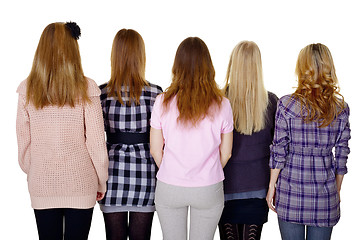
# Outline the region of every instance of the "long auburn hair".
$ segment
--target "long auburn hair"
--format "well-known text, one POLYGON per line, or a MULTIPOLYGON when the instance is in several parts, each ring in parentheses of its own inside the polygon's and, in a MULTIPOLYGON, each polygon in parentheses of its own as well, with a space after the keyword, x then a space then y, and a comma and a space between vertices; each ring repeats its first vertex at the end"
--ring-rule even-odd
POLYGON ((234 124, 234 128, 239 132, 243 134, 249 135, 254 132, 258 132, 264 128, 266 120, 266 111, 268 103, 268 94, 264 86, 263 80, 261 54, 259 48, 254 42, 248 41, 243 41, 236 45, 232 52, 229 63, 226 76, 226 82, 224 90, 226 95, 229 99, 233 110, 234 124))
POLYGON ((130 29, 121 29, 116 35, 113 41, 111 56, 111 78, 107 85, 109 92, 109 96, 116 96, 121 104, 124 104, 123 100, 123 96, 127 105, 131 105, 131 103, 140 104, 139 100, 144 86, 149 84, 145 79, 145 65, 146 61, 145 50, 145 44, 140 34, 134 30, 130 29))
POLYGON ((311 44, 302 49, 299 54, 296 66, 296 74, 298 78, 298 86, 293 96, 301 102, 302 108, 301 114, 305 122, 309 122, 316 121, 320 123, 319 127, 325 127, 331 124, 344 109, 345 105, 343 97, 339 92, 337 84, 338 82, 332 56, 329 49, 324 45, 320 43, 315 44, 311 44))
POLYGON ((87 102, 89 99, 87 90, 88 84, 83 72, 79 50, 78 42, 72 35, 70 30, 66 27, 65 23, 50 23, 44 30, 42 34, 35 54, 31 71, 27 79, 27 90, 26 95, 27 103, 31 102, 37 109, 50 105, 60 106, 69 105, 73 107, 80 101, 87 102))
POLYGON ((211 116, 212 112, 208 110, 215 104, 220 107, 223 95, 221 91, 218 87, 215 81, 215 72, 210 55, 209 51, 205 43, 199 37, 189 37, 182 41, 177 50, 172 70, 172 82, 164 94, 164 98, 163 103, 166 110, 171 100, 176 96, 177 106, 179 113, 178 121, 186 125, 190 124, 190 125, 194 126, 206 116, 211 116))

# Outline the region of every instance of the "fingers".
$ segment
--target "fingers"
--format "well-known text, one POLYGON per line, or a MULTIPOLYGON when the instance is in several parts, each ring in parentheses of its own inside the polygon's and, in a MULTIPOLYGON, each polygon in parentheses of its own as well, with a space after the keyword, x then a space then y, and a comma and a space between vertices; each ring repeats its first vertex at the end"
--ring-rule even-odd
POLYGON ((269 209, 270 209, 276 213, 277 213, 277 212, 274 205, 270 202, 272 201, 268 202, 268 205, 269 209))
POLYGON ((276 213, 275 204, 275 188, 269 188, 266 199, 269 209, 270 209, 276 213))
POLYGON ((103 199, 105 195, 105 193, 97 192, 96 201, 99 201, 103 199))

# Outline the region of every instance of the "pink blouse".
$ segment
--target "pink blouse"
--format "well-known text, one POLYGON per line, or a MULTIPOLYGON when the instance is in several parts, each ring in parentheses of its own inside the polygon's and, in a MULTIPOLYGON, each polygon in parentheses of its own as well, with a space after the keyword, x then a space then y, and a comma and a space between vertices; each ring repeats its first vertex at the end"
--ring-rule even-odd
POLYGON ((162 130, 165 144, 163 158, 156 178, 163 182, 174 185, 188 187, 197 187, 211 185, 219 182, 224 179, 224 175, 220 160, 220 154, 219 147, 221 143, 221 134, 228 133, 233 131, 233 116, 231 106, 228 99, 223 98, 220 108, 213 106, 211 110, 211 114, 198 123, 197 127, 187 127, 178 123, 177 119, 179 114, 176 102, 176 97, 172 100, 167 111, 164 113, 163 98, 163 93, 157 97, 153 109, 151 119, 151 127, 162 130))

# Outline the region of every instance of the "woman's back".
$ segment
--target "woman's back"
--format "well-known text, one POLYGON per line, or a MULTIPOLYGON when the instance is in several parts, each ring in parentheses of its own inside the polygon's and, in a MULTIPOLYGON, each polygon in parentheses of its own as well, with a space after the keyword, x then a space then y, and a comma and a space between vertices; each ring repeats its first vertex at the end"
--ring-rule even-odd
POLYGON ((243 134, 234 130, 232 155, 228 163, 224 169, 225 176, 224 185, 224 190, 225 194, 237 193, 262 189, 267 189, 269 182, 270 170, 268 166, 270 153, 269 145, 271 144, 273 137, 275 125, 274 118, 278 99, 276 95, 270 92, 269 91, 268 106, 265 113, 265 124, 263 129, 257 132, 254 132, 250 135, 243 134))
POLYGON ((96 191, 105 191, 105 184, 107 177, 105 169, 107 169, 107 155, 104 146, 100 146, 104 141, 104 136, 101 131, 102 117, 99 105, 99 96, 100 92, 94 80, 88 79, 88 93, 91 103, 80 103, 72 107, 66 105, 62 107, 49 105, 38 110, 32 103, 26 104, 26 80, 22 82, 17 90, 19 94, 18 122, 19 142, 19 155, 22 162, 20 164, 23 170, 28 173, 28 182, 33 208, 64 207, 64 204, 80 208, 91 207, 95 204, 96 191), (29 133, 30 139, 19 137, 23 135, 28 136, 25 132, 29 133), (30 142, 30 149, 26 150, 25 145, 30 142), (96 150, 93 146, 100 147, 96 150), (97 151, 101 148, 105 151, 97 151))
POLYGON ((349 109, 347 105, 343 111, 327 126, 323 127, 319 127, 320 123, 316 121, 305 123, 304 117, 301 113, 301 104, 291 95, 286 95, 279 100, 276 118, 276 127, 271 153, 270 167, 282 169, 279 176, 276 199, 276 207, 279 218, 284 221, 291 222, 295 222, 307 225, 323 227, 334 226, 340 218, 339 201, 336 179, 336 175, 344 175, 347 171, 346 164, 348 155, 350 151, 348 144, 350 137, 349 114, 349 109), (333 148, 335 148, 335 157, 333 154, 333 148))
MULTIPOLYGON (((117 97, 108 96, 108 89, 106 88, 107 84, 100 85, 101 93, 101 98, 102 106, 104 117, 105 131, 109 133, 126 132, 140 132, 138 133, 148 132, 150 128, 150 119, 153 106, 157 95, 162 92, 162 88, 154 84, 149 83, 149 85, 145 85, 140 96, 138 105, 131 101, 131 105, 125 104, 121 104, 117 99, 117 97)), ((123 102, 127 102, 128 98, 123 98, 123 102)))
POLYGON ((228 99, 223 98, 220 107, 215 104, 211 107, 212 114, 199 121, 195 127, 183 125, 178 120, 179 112, 176 103, 176 97, 170 102, 167 111, 164 112, 163 101, 163 94, 155 101, 154 109, 151 121, 151 127, 162 130, 165 144, 163 161, 157 176, 161 180, 170 184, 185 186, 201 186, 213 184, 224 179, 219 153, 219 146, 221 142, 221 134, 225 133, 232 132, 233 128, 232 113, 230 104, 228 99))
MULTIPOLYGON (((339 139, 345 137, 350 134, 348 130, 349 107, 345 104, 346 107, 329 126, 319 127, 319 123, 315 121, 305 123, 302 115, 301 114, 301 106, 300 102, 290 95, 286 95, 279 100, 278 106, 277 119, 279 124, 282 128, 277 130, 287 129, 288 135, 282 137, 281 139, 287 141, 290 145, 290 153, 292 148, 293 149, 303 148, 303 152, 310 148, 317 149, 330 149, 340 144, 339 139)), ((280 137, 281 132, 275 133, 280 137)))

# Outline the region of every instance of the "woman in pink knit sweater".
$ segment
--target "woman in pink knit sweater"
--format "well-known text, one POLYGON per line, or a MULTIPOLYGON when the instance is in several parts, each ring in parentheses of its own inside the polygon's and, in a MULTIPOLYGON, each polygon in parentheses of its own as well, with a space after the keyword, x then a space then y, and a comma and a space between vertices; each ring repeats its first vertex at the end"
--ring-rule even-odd
POLYGON ((76 23, 52 23, 45 28, 40 39, 35 55, 32 69, 27 79, 20 84, 17 91, 19 95, 17 117, 18 156, 20 166, 27 175, 28 184, 32 205, 34 209, 40 239, 87 239, 90 227, 93 209, 96 201, 102 199, 106 190, 108 159, 104 136, 102 111, 99 97, 100 91, 95 82, 85 77, 83 73, 77 40, 80 35, 80 29, 76 23), (65 219, 65 231, 63 231, 63 219, 65 219))

